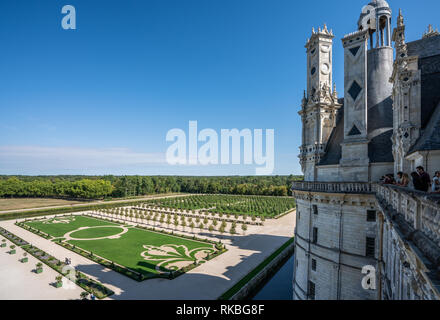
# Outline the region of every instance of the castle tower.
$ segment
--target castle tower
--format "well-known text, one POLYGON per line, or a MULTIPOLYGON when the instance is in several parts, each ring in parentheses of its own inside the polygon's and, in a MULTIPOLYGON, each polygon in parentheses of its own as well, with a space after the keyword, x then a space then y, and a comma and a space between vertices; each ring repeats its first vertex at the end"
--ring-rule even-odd
POLYGON ((303 124, 302 143, 300 150, 300 156, 302 168, 307 181, 315 181, 317 176, 316 171, 316 165, 320 160, 324 152, 327 141, 335 125, 337 111, 341 106, 338 102, 336 88, 332 86, 332 58, 333 32, 328 30, 326 24, 323 29, 319 28, 317 32, 313 29, 311 38, 306 42, 307 56, 307 90, 304 95, 301 111, 298 113, 301 115, 303 124))
POLYGON ((303 146, 301 150, 301 158, 306 180, 318 183, 303 183, 293 190, 297 204, 297 216, 295 234, 295 260, 294 289, 295 299, 377 299, 378 290, 365 290, 362 286, 363 266, 376 266, 379 246, 377 238, 376 200, 361 188, 368 188, 368 182, 378 179, 392 168, 392 162, 379 157, 383 153, 387 156, 391 153, 392 115, 392 87, 389 82, 393 67, 393 52, 390 33, 391 10, 385 0, 376 0, 363 8, 356 31, 342 38, 344 50, 344 105, 336 120, 329 141, 318 134, 324 130, 319 116, 328 110, 333 116, 341 106, 334 100, 326 106, 321 99, 323 89, 332 79, 316 73, 327 57, 314 56, 316 47, 328 45, 330 36, 321 36, 319 32, 313 34, 306 46, 308 59, 308 85, 301 112, 303 124, 303 146), (316 163, 311 155, 324 160, 316 163), (312 146, 324 148, 318 150, 312 146))
POLYGON ((344 139, 342 144, 341 171, 342 181, 359 181, 368 182, 371 178, 371 173, 368 165, 376 159, 371 159, 373 151, 371 141, 383 138, 384 133, 389 132, 392 128, 392 85, 389 81, 393 70, 393 49, 391 45, 391 10, 385 0, 375 0, 363 8, 358 24, 358 31, 348 35, 342 39, 344 48, 345 72, 344 128, 344 139))

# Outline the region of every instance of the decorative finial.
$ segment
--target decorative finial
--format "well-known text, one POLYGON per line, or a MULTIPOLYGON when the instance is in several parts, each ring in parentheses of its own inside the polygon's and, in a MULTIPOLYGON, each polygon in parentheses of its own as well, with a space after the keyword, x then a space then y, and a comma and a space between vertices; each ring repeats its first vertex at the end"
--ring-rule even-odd
POLYGON ((307 103, 306 90, 304 90, 304 92, 302 102, 302 106, 305 107, 307 103))
POLYGON ((402 14, 402 10, 400 9, 399 8, 399 13, 398 18, 397 25, 400 27, 404 25, 404 19, 402 14))
POLYGON ((314 27, 312 27, 312 34, 315 34, 316 33, 314 27))
POLYGON ((428 31, 424 33, 423 38, 426 38, 435 36, 440 35, 440 32, 439 34, 438 29, 434 30, 433 26, 430 24, 428 27, 428 31))
POLYGON ((338 96, 338 94, 336 88, 336 83, 334 83, 333 86, 333 96, 336 100, 338 96))
POLYGON ((329 33, 327 27, 326 23, 324 23, 324 27, 323 32, 328 33, 329 33))

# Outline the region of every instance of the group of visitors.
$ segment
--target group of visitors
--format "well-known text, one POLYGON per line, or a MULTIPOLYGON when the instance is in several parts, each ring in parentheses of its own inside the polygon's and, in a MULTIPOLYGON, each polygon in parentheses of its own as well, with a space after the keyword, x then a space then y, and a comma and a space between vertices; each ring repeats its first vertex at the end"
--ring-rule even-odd
POLYGON ((397 172, 397 179, 394 179, 394 174, 388 174, 384 176, 382 180, 384 184, 388 184, 395 185, 403 187, 411 187, 416 190, 426 192, 436 193, 440 194, 440 171, 436 171, 433 179, 431 181, 430 175, 426 172, 422 166, 416 168, 417 172, 412 172, 410 176, 408 174, 401 172, 397 172))

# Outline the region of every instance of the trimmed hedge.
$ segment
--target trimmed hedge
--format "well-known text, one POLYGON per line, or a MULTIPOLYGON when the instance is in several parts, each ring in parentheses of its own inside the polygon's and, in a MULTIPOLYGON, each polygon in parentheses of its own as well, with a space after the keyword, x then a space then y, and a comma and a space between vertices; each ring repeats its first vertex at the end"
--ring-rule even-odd
POLYGON ((35 234, 48 240, 51 240, 53 237, 50 235, 37 229, 27 225, 25 223, 21 222, 17 222, 14 224, 26 230, 35 234))

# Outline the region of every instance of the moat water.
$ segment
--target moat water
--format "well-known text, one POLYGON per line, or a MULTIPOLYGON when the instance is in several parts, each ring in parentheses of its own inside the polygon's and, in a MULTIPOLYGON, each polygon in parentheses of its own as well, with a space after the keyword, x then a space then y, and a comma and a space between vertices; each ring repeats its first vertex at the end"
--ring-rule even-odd
POLYGON ((254 297, 253 300, 293 300, 293 286, 294 260, 294 256, 293 254, 269 281, 268 281, 254 297))

